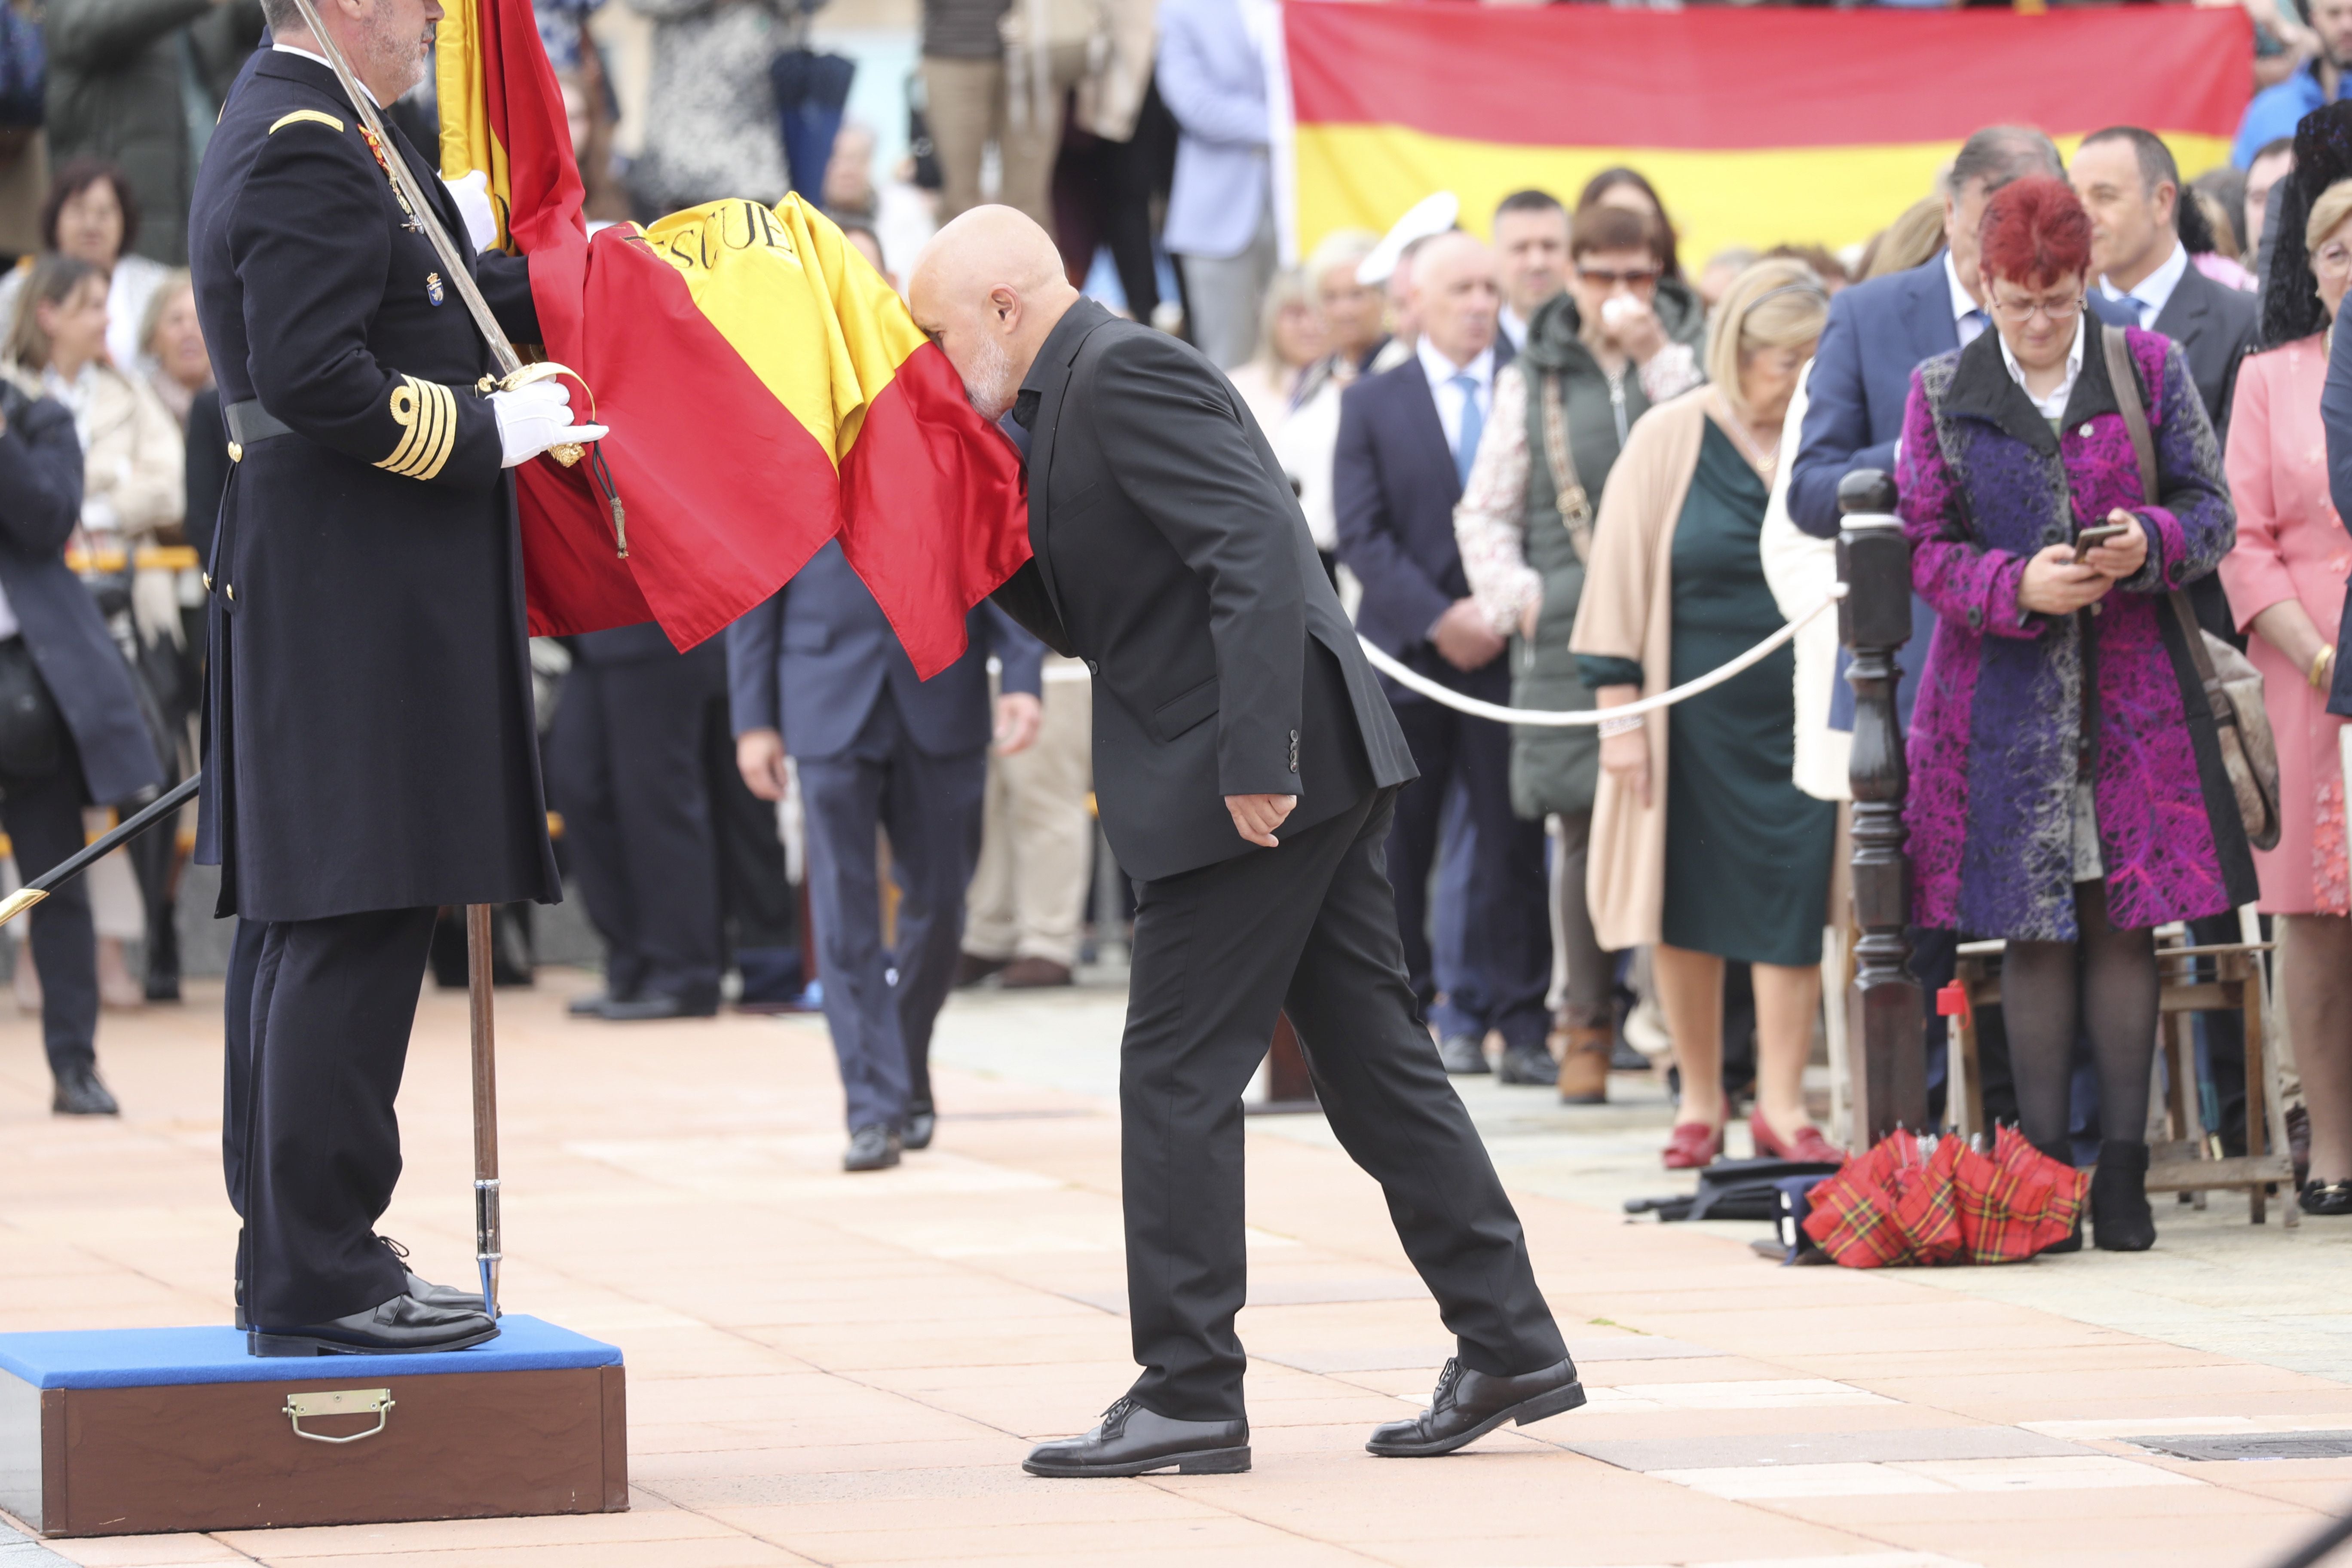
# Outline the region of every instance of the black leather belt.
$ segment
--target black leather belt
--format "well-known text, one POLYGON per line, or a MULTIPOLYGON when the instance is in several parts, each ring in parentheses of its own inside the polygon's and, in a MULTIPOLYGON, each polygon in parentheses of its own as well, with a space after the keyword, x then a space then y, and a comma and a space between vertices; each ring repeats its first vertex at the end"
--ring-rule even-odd
POLYGON ((250 399, 224 405, 223 415, 230 437, 228 452, 233 460, 241 461, 244 448, 257 443, 293 433, 292 428, 267 412, 258 400, 250 399))

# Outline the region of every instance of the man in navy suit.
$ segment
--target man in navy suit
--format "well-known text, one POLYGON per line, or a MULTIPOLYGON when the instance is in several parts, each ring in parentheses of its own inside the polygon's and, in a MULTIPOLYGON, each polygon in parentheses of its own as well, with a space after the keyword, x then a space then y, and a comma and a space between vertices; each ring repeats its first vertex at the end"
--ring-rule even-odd
POLYGON ((971 612, 966 655, 928 682, 919 679, 882 611, 834 542, 827 542, 780 592, 729 628, 727 648, 739 766, 752 793, 770 801, 782 798, 786 754, 797 763, 807 839, 807 871, 824 1006, 841 1071, 852 1138, 844 1168, 860 1172, 898 1164, 902 1147, 926 1147, 936 1121, 927 1064, 932 1025, 956 974, 966 893, 979 851, 991 720, 987 660, 993 652, 1002 668, 993 733, 1001 753, 1024 750, 1040 728, 1042 645, 991 604, 971 612), (894 949, 882 945, 877 829, 887 834, 899 893, 894 949))
MULTIPOLYGON (((1365 586, 1357 622, 1361 635, 1410 667, 1470 696, 1506 705, 1510 697, 1506 640, 1488 626, 1470 597, 1452 521, 1490 408, 1495 374, 1511 356, 1496 328, 1500 300, 1496 262, 1487 247, 1469 235, 1454 231, 1428 239, 1414 258, 1412 290, 1422 331, 1414 356, 1345 392, 1333 468, 1339 557, 1365 586)), ((1427 883, 1449 784, 1458 777, 1467 795, 1475 859, 1467 931, 1486 983, 1483 1011, 1439 1043, 1449 1072, 1486 1072, 1482 1041, 1489 1028, 1503 1034, 1507 1080, 1549 1083, 1557 1077, 1545 1044, 1550 959, 1542 826, 1516 816, 1508 793, 1509 731, 1504 726, 1464 714, 1382 679, 1423 776, 1399 796, 1388 858, 1409 973, 1425 1013, 1433 999, 1433 958, 1425 925, 1427 883)))

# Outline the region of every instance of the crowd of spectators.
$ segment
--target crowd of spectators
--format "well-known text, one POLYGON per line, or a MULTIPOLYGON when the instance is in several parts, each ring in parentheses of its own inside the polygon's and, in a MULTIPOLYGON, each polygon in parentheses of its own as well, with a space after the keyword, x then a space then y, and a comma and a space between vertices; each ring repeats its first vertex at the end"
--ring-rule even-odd
MULTIPOLYGON (((1343 230, 1279 267, 1265 8, 1247 0, 924 0, 903 163, 879 168, 874 126, 830 121, 814 166, 780 126, 808 110, 809 8, 782 0, 622 0, 645 46, 630 91, 592 0, 541 0, 540 27, 563 89, 592 218, 649 217, 723 195, 778 200, 801 181, 887 276, 941 222, 985 199, 1017 206, 1057 236, 1071 278, 1191 341, 1228 373, 1291 479, 1315 544, 1368 639, 1444 691, 1533 710, 1613 709, 1706 673, 1781 626, 1792 581, 1821 582, 1847 472, 1893 473, 1919 564, 1901 710, 1912 735, 1919 974, 1939 984, 1959 936, 2005 939, 2006 1074, 1995 1099, 2040 1147, 2099 1167, 2098 1244, 2146 1246, 2145 1146, 2158 925, 2233 941, 2242 902, 2273 918, 2313 1212, 2352 1212, 2352 959, 2334 651, 2348 556, 2321 415, 2331 323, 2352 275, 2352 140, 2336 106, 2352 48, 2352 0, 2253 0, 2259 84, 2225 166, 2186 179, 2162 139, 2128 126, 2088 137, 2069 165, 2038 132, 1992 127, 1866 243, 1834 252, 1792 234, 1686 258, 1662 191, 1632 166, 1470 214, 1438 197, 1390 234, 1343 230), (2193 698, 2160 651, 2173 589, 2204 631, 2242 647, 2261 674, 2283 766, 2282 838, 2262 851, 2211 801, 2193 698), (2152 436, 2152 495, 2116 441, 2127 364, 2152 436), (1984 877, 1969 847, 2021 822, 2048 851, 1984 877), (2132 825, 2151 801, 2203 826, 2154 838, 2132 825)), ((696 655, 631 629, 539 647, 551 802, 607 958, 607 990, 574 1011, 608 1021, 823 1006, 852 1093, 853 1168, 878 1168, 930 1136, 923 1041, 950 985, 1065 986, 1125 914, 1088 816, 1088 672, 978 616, 973 669, 920 694, 845 567, 696 655)), ((1710 1163, 1741 1100, 1756 1152, 1832 1158, 1803 1088, 1822 1016, 1823 934, 1845 924, 1835 866, 1848 695, 1821 642, 1803 640, 1696 700, 1586 728, 1500 727, 1389 682, 1423 774, 1401 805, 1390 859, 1412 981, 1446 1067, 1602 1103, 1613 1071, 1655 1063, 1676 1087, 1667 1165, 1710 1163)), ((0 525, 0 708, 23 688, 48 719, 0 735, 0 805, 22 877, 191 768, 203 646, 198 561, 221 490, 217 407, 184 270, 186 202, 210 124, 260 26, 254 5, 50 0, 46 126, 0 142, 0 414, 23 480, 0 525)), ((99 1007, 175 998, 179 842, 164 835, 37 911, 14 971, 19 1005, 42 1014, 62 1111, 111 1110, 90 1050, 99 1007)), ((2200 1026, 2225 1143, 2243 1147, 2242 1039, 2220 1017, 2200 1026)), ((431 87, 392 110, 412 139, 433 133, 431 87)), ((518 945, 502 975, 528 978, 528 922, 509 912, 518 945)))

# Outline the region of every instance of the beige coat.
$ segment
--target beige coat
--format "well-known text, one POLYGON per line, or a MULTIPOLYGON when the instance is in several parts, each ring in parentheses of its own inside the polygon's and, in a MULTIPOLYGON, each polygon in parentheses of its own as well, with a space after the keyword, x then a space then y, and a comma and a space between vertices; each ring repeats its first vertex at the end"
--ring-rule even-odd
MULTIPOLYGON (((1572 653, 1637 660, 1643 668, 1644 697, 1666 690, 1671 684, 1672 554, 1676 527, 1693 478, 1715 394, 1704 385, 1654 407, 1634 425, 1603 489, 1584 587, 1570 645, 1572 653)), ((1586 894, 1597 938, 1604 951, 1654 945, 1661 941, 1665 870, 1665 801, 1669 724, 1663 710, 1647 716, 1650 787, 1647 805, 1603 770, 1593 805, 1586 894)))

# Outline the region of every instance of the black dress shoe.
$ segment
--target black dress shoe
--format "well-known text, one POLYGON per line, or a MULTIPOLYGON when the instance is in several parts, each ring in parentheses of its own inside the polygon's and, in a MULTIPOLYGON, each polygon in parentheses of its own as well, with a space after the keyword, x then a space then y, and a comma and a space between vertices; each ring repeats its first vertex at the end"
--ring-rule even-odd
POLYGON ((1368 1452, 1383 1457, 1428 1457, 1451 1453, 1510 1420, 1522 1426, 1584 1405, 1586 1398, 1571 1360, 1565 1358, 1549 1368, 1513 1377, 1493 1376, 1463 1367, 1457 1359, 1449 1359, 1438 1381, 1431 1406, 1416 1417, 1379 1426, 1366 1446, 1368 1452))
POLYGON ((621 1022, 656 1021, 692 1017, 700 1018, 715 1017, 718 1010, 716 1000, 699 1005, 676 995, 649 993, 626 1001, 606 1000, 595 1015, 607 1021, 621 1022))
POLYGON ((1445 1037, 1438 1046, 1444 1069, 1450 1075, 1470 1075, 1489 1073, 1491 1069, 1485 1054, 1483 1038, 1477 1035, 1463 1034, 1445 1037))
POLYGON ((2297 1201, 2304 1213, 2317 1216, 2335 1216, 2352 1215, 2352 1180, 2328 1183, 2310 1182, 2302 1188, 2297 1201))
POLYGON ((1510 1085, 1538 1085, 1549 1088, 1557 1085, 1560 1068, 1546 1047, 1538 1043, 1529 1046, 1506 1049, 1497 1073, 1500 1082, 1510 1085))
POLYGON ((1030 1475, 1055 1478, 1117 1478, 1173 1469, 1181 1474, 1223 1474, 1246 1472, 1252 1468, 1246 1419, 1211 1421, 1180 1420, 1162 1416, 1123 1396, 1106 1411, 1099 1424, 1084 1436, 1045 1443, 1033 1449, 1022 1467, 1030 1475))
POLYGON ((849 1146, 844 1156, 843 1167, 845 1172, 865 1172, 894 1167, 899 1164, 903 1142, 898 1134, 885 1125, 875 1124, 854 1130, 849 1146))
POLYGON ((2151 1154, 2147 1142, 2132 1141, 2103 1141, 2088 1194, 2094 1242, 2100 1250, 2139 1251, 2150 1248, 2158 1237, 2145 1188, 2151 1154))
POLYGON ((957 990, 971 986, 1008 967, 1011 962, 1009 958, 986 958, 968 952, 959 954, 958 965, 952 984, 957 990))
POLYGON ((405 1292, 412 1298, 428 1305, 456 1310, 483 1312, 487 1310, 481 1294, 432 1283, 423 1279, 404 1265, 410 1252, 404 1245, 390 1237, 379 1236, 376 1239, 403 1262, 405 1292))
POLYGON ((82 1066, 68 1068, 56 1079, 52 1106, 54 1114, 79 1116, 113 1116, 121 1114, 119 1104, 97 1076, 93 1066, 82 1066))
POLYGON ((429 1305, 404 1293, 373 1309, 320 1323, 290 1328, 257 1326, 247 1332, 248 1353, 259 1357, 299 1357, 341 1354, 391 1354, 433 1352, 464 1349, 499 1337, 497 1322, 482 1312, 429 1305))
POLYGON ((929 1104, 909 1107, 906 1129, 901 1140, 902 1147, 909 1151, 919 1151, 928 1148, 933 1140, 938 1114, 929 1104))
POLYGON ((576 1017, 595 1017, 603 1016, 604 1010, 616 1000, 609 992, 600 992, 574 998, 568 1003, 566 1010, 569 1016, 576 1017))

